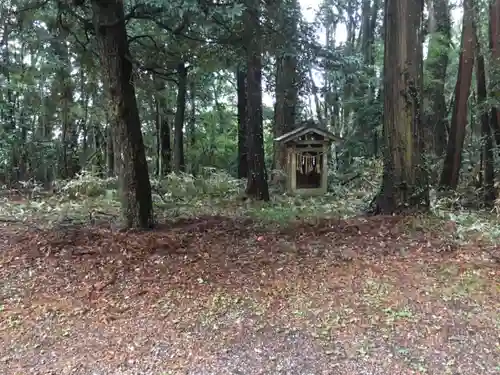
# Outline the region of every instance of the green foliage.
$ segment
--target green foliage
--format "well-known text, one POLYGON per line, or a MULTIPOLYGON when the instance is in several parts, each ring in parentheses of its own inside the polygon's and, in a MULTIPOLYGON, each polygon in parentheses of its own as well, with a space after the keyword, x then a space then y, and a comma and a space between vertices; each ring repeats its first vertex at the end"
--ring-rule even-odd
POLYGON ((115 178, 109 178, 103 179, 97 177, 88 171, 82 171, 76 178, 68 181, 55 181, 55 189, 69 199, 77 199, 90 197, 90 198, 108 195, 110 190, 116 189, 117 182, 115 178))
POLYGON ((496 243, 500 243, 500 223, 499 225, 500 206, 498 203, 494 210, 488 212, 468 209, 460 207, 460 201, 464 198, 457 196, 438 199, 434 203, 432 211, 436 217, 455 224, 456 231, 454 234, 457 240, 465 243, 473 239, 480 239, 496 243))
MULTIPOLYGON (((153 179, 152 183, 157 216, 160 220, 178 217, 187 217, 207 215, 241 216, 256 219, 263 224, 285 224, 295 220, 316 220, 322 217, 348 217, 358 214, 366 204, 367 190, 376 186, 367 183, 370 177, 379 172, 370 170, 377 167, 368 161, 360 162, 366 164, 367 171, 362 171, 359 178, 344 184, 343 176, 335 176, 330 184, 331 193, 324 196, 314 197, 290 196, 283 194, 274 194, 270 203, 255 202, 243 199, 246 182, 233 177, 225 171, 211 168, 204 168, 199 175, 182 174, 178 175, 170 174, 161 180, 153 179)), ((58 181, 56 185, 57 195, 49 195, 33 200, 13 202, 8 199, 2 200, 0 216, 7 218, 15 218, 19 220, 38 220, 43 218, 47 225, 57 224, 61 219, 82 221, 94 217, 96 212, 109 212, 114 215, 119 204, 116 192, 116 178, 99 178, 89 172, 82 172, 76 179, 68 181, 58 181)))
POLYGON ((205 112, 199 116, 199 123, 193 135, 196 143, 195 147, 188 147, 186 155, 192 166, 192 171, 196 173, 203 172, 203 169, 208 167, 218 169, 224 169, 235 175, 237 168, 237 126, 233 112, 220 105, 219 108, 215 110, 205 112))
MULTIPOLYGON (((184 138, 187 171, 192 174, 169 175, 160 181, 154 181, 157 205, 170 203, 166 214, 177 215, 170 208, 178 204, 191 214, 200 209, 208 211, 213 206, 218 210, 233 209, 244 188, 244 182, 233 179, 237 170, 237 136, 235 67, 242 62, 241 35, 241 16, 245 6, 240 1, 223 5, 192 0, 167 3, 157 0, 151 0, 138 7, 134 2, 125 1, 125 12, 129 14, 127 28, 134 69, 134 82, 151 176, 155 173, 157 154, 157 103, 160 98, 159 113, 170 126, 172 147, 178 88, 176 65, 182 60, 189 66, 184 138)), ((0 19, 8 44, 0 50, 8 61, 0 77, 0 177, 49 183, 61 177, 64 150, 70 138, 77 139, 77 151, 65 159, 78 160, 83 169, 104 172, 107 154, 107 128, 111 122, 94 41, 87 29, 91 21, 90 8, 58 8, 53 1, 23 12, 16 11, 28 4, 23 0, 14 0, 7 5, 0 19), (63 92, 69 89, 73 99, 68 109, 62 110, 63 92), (62 134, 65 123, 69 128, 65 140, 62 134)), ((296 117, 323 117, 324 125, 345 140, 333 159, 329 180, 330 196, 312 199, 294 198, 277 194, 269 205, 259 206, 254 203, 234 210, 279 220, 333 212, 349 214, 355 212, 377 191, 382 172, 380 160, 373 160, 375 133, 380 144, 383 103, 380 93, 384 52, 380 13, 375 21, 373 59, 366 60, 361 33, 360 42, 335 40, 335 33, 331 33, 326 45, 316 42, 318 26, 332 30, 352 19, 354 31, 361 27, 361 22, 349 12, 359 13, 360 9, 349 9, 354 4, 328 0, 322 2, 315 23, 306 22, 297 14, 297 45, 283 45, 279 40, 290 33, 291 25, 280 28, 280 15, 272 12, 281 7, 284 14, 296 14, 290 2, 270 4, 262 12, 262 34, 264 87, 268 94, 275 92, 276 54, 293 54, 297 59, 300 100, 296 117), (318 111, 308 102, 318 98, 318 111), (314 75, 314 86, 308 74, 314 75)), ((499 98, 491 97, 481 108, 471 99, 470 108, 473 118, 466 140, 463 161, 461 199, 441 198, 440 206, 455 210, 481 201, 481 194, 474 186, 475 175, 467 171, 479 163, 480 131, 477 121, 479 114, 498 102, 499 98)), ((437 80, 445 82, 445 96, 450 104, 456 82, 459 50, 460 20, 456 20, 450 42, 437 33, 429 42, 426 66, 447 52, 446 47, 451 44, 446 77, 429 78, 428 70, 424 71, 425 88, 435 84, 437 80)), ((71 201, 93 198, 113 200, 116 193, 116 180, 100 179, 89 172, 83 172, 73 181, 55 181, 63 199, 71 201)), ((264 103, 264 146, 269 176, 273 155, 273 103, 264 103)), ((432 182, 436 182, 442 167, 440 159, 427 155, 432 182)), ((486 62, 491 84, 496 84, 497 67, 487 57, 486 62)), ((486 22, 481 22, 480 38, 483 50, 487 47, 486 22)), ((480 20, 486 21, 488 9, 484 1, 478 5, 480 20)), ((428 100, 424 100, 424 109, 428 110, 428 100)))
MULTIPOLYGON (((243 200, 245 181, 237 180, 226 172, 209 168, 203 169, 201 174, 197 176, 186 174, 177 175, 171 174, 160 180, 152 180, 157 218, 161 220, 179 217, 194 217, 208 215, 220 215, 234 217, 247 217, 255 220, 262 225, 287 225, 291 222, 299 220, 314 222, 322 218, 346 218, 358 215, 377 191, 382 169, 381 162, 360 158, 355 160, 358 168, 345 174, 332 173, 329 179, 329 192, 326 196, 309 197, 274 194, 270 202, 266 203, 243 200)), ((38 195, 38 198, 27 197, 21 200, 12 200, 7 197, 0 199, 0 219, 41 223, 45 226, 59 225, 63 221, 71 222, 108 221, 117 217, 119 203, 117 199, 115 179, 102 179, 84 171, 75 181, 58 181, 59 195, 38 195)), ((498 219, 500 203, 490 212, 483 212, 463 207, 468 204, 463 198, 471 196, 462 190, 458 193, 442 196, 432 192, 432 212, 430 216, 418 219, 424 228, 438 230, 437 228, 450 221, 456 224, 456 239, 464 242, 479 236, 483 239, 496 242, 500 241, 500 225, 498 219)))
POLYGON ((362 157, 354 157, 351 164, 340 173, 333 167, 329 169, 329 189, 332 190, 337 189, 341 186, 345 186, 345 189, 362 191, 366 193, 378 187, 378 183, 382 177, 383 169, 383 162, 379 159, 373 159, 362 157))
POLYGON ((162 180, 153 180, 152 184, 155 191, 161 198, 164 202, 190 201, 201 200, 208 198, 234 198, 238 196, 242 193, 244 186, 244 181, 233 178, 227 172, 213 168, 204 168, 201 175, 195 176, 186 173, 178 174, 171 173, 162 180))

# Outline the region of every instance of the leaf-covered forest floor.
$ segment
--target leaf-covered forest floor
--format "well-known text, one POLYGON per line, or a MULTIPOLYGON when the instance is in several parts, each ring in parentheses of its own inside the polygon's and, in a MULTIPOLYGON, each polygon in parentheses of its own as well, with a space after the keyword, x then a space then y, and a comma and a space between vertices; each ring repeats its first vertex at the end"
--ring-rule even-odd
POLYGON ((388 217, 337 219, 295 220, 286 225, 262 225, 262 220, 211 215, 164 224, 149 232, 119 232, 108 226, 71 224, 45 230, 6 222, 0 234, 0 374, 9 374, 305 374, 498 374, 500 370, 500 271, 497 247, 490 242, 477 239, 458 241, 456 224, 446 221, 430 226, 427 217, 388 217))

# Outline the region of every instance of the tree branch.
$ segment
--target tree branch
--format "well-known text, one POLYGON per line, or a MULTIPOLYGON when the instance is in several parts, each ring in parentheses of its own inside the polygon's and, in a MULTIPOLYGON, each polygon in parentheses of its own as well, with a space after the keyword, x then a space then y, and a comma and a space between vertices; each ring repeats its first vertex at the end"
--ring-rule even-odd
POLYGON ((170 73, 163 71, 157 69, 162 69, 160 68, 144 66, 138 66, 139 70, 146 72, 152 73, 157 76, 165 80, 166 81, 172 82, 178 85, 178 81, 174 78, 172 77, 177 73, 170 72, 170 73))
POLYGON ((21 8, 20 9, 13 12, 14 15, 18 15, 21 13, 41 8, 46 5, 49 1, 50 0, 45 0, 41 2, 35 1, 31 4, 29 4, 25 7, 21 8))
MULTIPOLYGON (((159 50, 161 49, 157 44, 155 40, 151 35, 145 34, 143 35, 139 35, 133 36, 128 39, 129 43, 130 44, 135 41, 137 41, 140 39, 144 39, 142 38, 148 39, 152 42, 156 49, 159 50)), ((141 42, 140 44, 144 46, 141 42)))

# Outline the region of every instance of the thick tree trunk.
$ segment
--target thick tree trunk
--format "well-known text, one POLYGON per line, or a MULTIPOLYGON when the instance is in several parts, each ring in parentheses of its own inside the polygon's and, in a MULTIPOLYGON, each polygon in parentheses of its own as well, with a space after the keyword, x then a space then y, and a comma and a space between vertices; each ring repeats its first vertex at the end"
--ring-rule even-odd
POLYGON ((427 208, 429 202, 428 195, 428 186, 422 162, 421 106, 422 72, 422 23, 423 1, 407 0, 385 0, 385 20, 384 89, 384 135, 385 139, 383 180, 380 192, 373 202, 372 213, 381 214, 388 214, 420 207, 427 208))
MULTIPOLYGON (((488 112, 483 109, 480 116, 481 126, 481 130, 483 141, 483 151, 482 155, 483 165, 483 172, 482 185, 484 192, 484 202, 486 206, 492 206, 496 198, 496 194, 494 184, 494 166, 493 143, 488 112)), ((484 57, 481 51, 480 40, 477 36, 481 34, 475 34, 476 44, 476 51, 475 51, 477 60, 476 69, 477 94, 479 107, 483 107, 487 101, 487 92, 485 66, 484 57)))
POLYGON ((178 88, 174 129, 174 163, 173 170, 177 173, 186 171, 185 170, 184 141, 183 128, 184 127, 186 103, 187 89, 187 69, 184 62, 180 62, 177 67, 178 77, 178 88))
POLYGON ((247 107, 246 78, 247 72, 241 66, 238 67, 236 72, 237 88, 237 110, 238 132, 238 179, 248 178, 248 161, 247 156, 246 133, 247 107))
POLYGON ((154 224, 153 215, 151 189, 140 121, 133 82, 132 67, 125 23, 123 4, 122 0, 92 0, 93 20, 103 71, 105 85, 109 96, 110 113, 112 117, 112 123, 115 128, 112 135, 117 137, 120 148, 118 149, 120 165, 119 169, 120 185, 120 192, 124 225, 128 228, 150 228, 154 224))
POLYGON ((449 55, 451 39, 451 27, 450 14, 448 0, 433 0, 431 3, 429 28, 430 36, 428 55, 426 61, 426 69, 429 75, 430 83, 427 92, 431 107, 431 114, 426 125, 426 139, 432 141, 434 153, 439 156, 443 155, 446 147, 446 134, 448 126, 446 118, 447 112, 445 93, 446 74, 449 60, 449 55))
POLYGON ((473 9, 473 0, 464 0, 464 10, 461 49, 459 63, 458 74, 455 89, 455 99, 453 109, 449 137, 440 182, 441 188, 455 189, 458 185, 462 159, 462 153, 466 130, 468 114, 468 100, 470 92, 474 64, 475 36, 475 29, 473 9))
POLYGON ((270 200, 264 154, 263 125, 262 98, 262 65, 261 56, 262 52, 261 48, 260 15, 260 2, 257 0, 251 0, 247 5, 245 12, 245 20, 247 64, 247 118, 246 125, 248 170, 247 195, 258 200, 270 200))

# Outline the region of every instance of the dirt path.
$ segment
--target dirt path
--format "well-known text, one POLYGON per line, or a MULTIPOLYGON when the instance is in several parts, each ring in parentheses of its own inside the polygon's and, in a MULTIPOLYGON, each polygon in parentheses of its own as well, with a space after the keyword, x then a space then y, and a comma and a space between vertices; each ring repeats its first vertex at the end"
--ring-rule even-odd
POLYGON ((251 223, 217 217, 201 219, 147 233, 119 233, 97 228, 80 228, 54 232, 0 233, 3 248, 0 254, 0 374, 250 374, 500 374, 500 268, 479 245, 458 248, 448 240, 420 231, 409 232, 402 218, 384 218, 321 222, 316 225, 298 224, 284 231, 253 231, 251 223))

